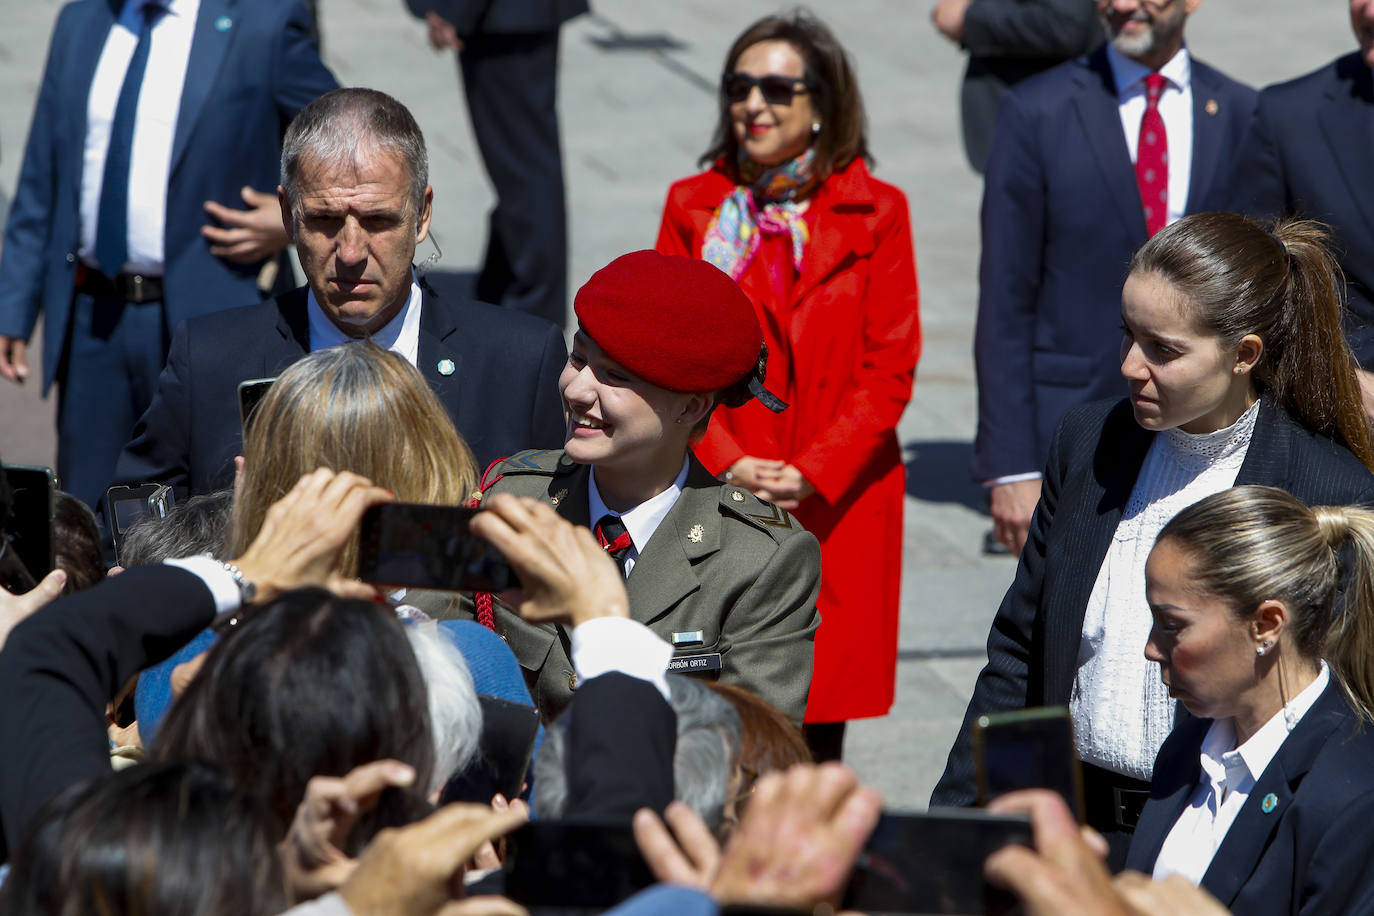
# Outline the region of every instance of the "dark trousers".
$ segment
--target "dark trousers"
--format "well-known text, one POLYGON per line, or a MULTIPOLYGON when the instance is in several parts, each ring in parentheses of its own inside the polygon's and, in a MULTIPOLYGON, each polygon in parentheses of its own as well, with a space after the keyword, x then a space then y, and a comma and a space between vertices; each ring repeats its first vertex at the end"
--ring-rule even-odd
POLYGON ((161 301, 134 304, 77 293, 62 362, 58 375, 58 473, 63 488, 95 509, 108 487, 120 452, 129 440, 135 424, 152 400, 169 345, 169 331, 161 301))
POLYGON ((475 298, 535 314, 563 327, 566 322, 567 255, 565 197, 556 105, 556 86, 559 32, 464 35, 464 48, 458 55, 469 112, 479 150, 496 195, 496 204, 489 216, 489 233, 484 262, 475 285, 475 298))

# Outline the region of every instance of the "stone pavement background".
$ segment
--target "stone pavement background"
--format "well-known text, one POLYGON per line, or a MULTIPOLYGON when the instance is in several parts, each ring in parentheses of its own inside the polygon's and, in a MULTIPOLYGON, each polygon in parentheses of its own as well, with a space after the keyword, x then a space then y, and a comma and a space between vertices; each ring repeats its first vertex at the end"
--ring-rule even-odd
MULTIPOLYGON (((975 305, 980 181, 967 168, 959 141, 958 89, 965 58, 929 26, 930 0, 817 0, 809 6, 834 28, 855 60, 868 111, 878 176, 903 188, 911 200, 925 340, 913 401, 900 426, 909 472, 897 703, 889 716, 851 725, 845 757, 898 808, 924 808, 981 665, 987 627, 1015 568, 1011 559, 982 557, 982 492, 968 480, 966 467, 976 418, 971 343, 975 305)), ((560 98, 570 221, 570 289, 575 290, 594 270, 624 251, 653 246, 667 184, 691 172, 715 122, 714 87, 726 48, 739 30, 780 5, 758 0, 591 0, 596 11, 563 29, 560 98)), ((324 58, 344 85, 368 85, 392 93, 411 108, 428 138, 435 198, 434 234, 443 252, 439 270, 470 272, 480 263, 491 196, 470 132, 453 58, 429 50, 422 25, 407 15, 400 0, 320 0, 324 58)), ((1337 0, 1209 0, 1189 23, 1190 48, 1239 80, 1261 85, 1305 73, 1353 47, 1345 5, 1337 0)), ((0 34, 0 213, 8 212, 58 3, 53 0, 0 0, 6 26, 0 34)), ((0 381, 0 453, 8 462, 53 462, 52 398, 41 402, 33 382, 21 390, 0 381)))

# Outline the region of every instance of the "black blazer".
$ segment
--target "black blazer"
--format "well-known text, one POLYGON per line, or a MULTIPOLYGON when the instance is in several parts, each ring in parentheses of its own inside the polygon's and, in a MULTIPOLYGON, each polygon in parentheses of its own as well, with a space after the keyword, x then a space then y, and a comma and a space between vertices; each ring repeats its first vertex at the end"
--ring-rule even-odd
MULTIPOLYGON (((1070 407, 1127 392, 1119 371, 1121 290, 1132 255, 1148 238, 1137 184, 1120 118, 1118 98, 1107 52, 1101 48, 1089 57, 1072 61, 1013 87, 1003 98, 987 168, 981 216, 982 242, 975 344, 979 408, 972 472, 979 481, 1041 469, 1060 418, 1070 407)), ((1192 58, 1193 148, 1186 213, 1219 208, 1236 149, 1253 114, 1255 92, 1192 58)))
POLYGON ((71 784, 111 774, 104 708, 134 673, 166 659, 212 622, 216 610, 213 595, 198 576, 177 567, 159 565, 131 569, 94 587, 57 600, 18 625, 9 635, 0 656, 0 712, 0 733, 15 737, 0 767, 0 860, 8 857, 41 807, 71 784))
MULTIPOLYGON (((1051 446, 1042 492, 1013 582, 1002 602, 987 638, 988 662, 979 675, 966 715, 931 804, 968 806, 977 798, 969 734, 974 719, 985 713, 1044 705, 1066 705, 1071 697, 1088 598, 1154 435, 1136 424, 1129 400, 1086 404, 1067 412, 1051 446)), ((1374 503, 1374 476, 1347 449, 1297 423, 1267 395, 1263 395, 1251 442, 1235 483, 1279 486, 1309 505, 1374 503)))
POLYGON ((1285 83, 1268 87, 1260 93, 1256 117, 1241 147, 1228 196, 1232 210, 1263 216, 1294 214, 1324 222, 1331 227, 1338 256, 1346 277, 1349 308, 1346 331, 1362 367, 1374 369, 1374 176, 1369 167, 1369 151, 1374 144, 1374 78, 1358 52, 1340 58, 1314 72, 1285 83))
POLYGON ((994 123, 1001 97, 1009 86, 1090 51, 1103 41, 1103 33, 1093 5, 1075 0, 974 0, 965 12, 963 46, 970 56, 961 89, 962 126, 965 150, 971 166, 980 174, 984 169, 991 144, 994 123))
POLYGON ((608 672, 580 684, 568 709, 567 801, 562 820, 592 823, 629 822, 638 808, 647 807, 661 813, 674 798, 674 759, 678 722, 671 706, 654 685, 618 672, 608 672))
MULTIPOLYGON (((1281 746, 1256 783, 1202 878, 1201 886, 1234 912, 1248 914, 1325 914, 1374 912, 1374 869, 1369 868, 1374 852, 1374 730, 1362 725, 1333 680, 1281 746), (1278 804, 1265 814, 1262 800, 1273 793, 1278 804)), ((1169 831, 1186 806, 1200 778, 1200 748, 1212 719, 1191 719, 1179 725, 1163 745, 1156 761, 1150 799, 1143 811, 1128 853, 1127 867, 1150 873, 1169 831)))
MULTIPOLYGON (((185 323, 176 332, 153 402, 139 421, 116 466, 115 483, 157 482, 172 485, 180 496, 217 490, 233 485, 233 457, 243 452, 237 394, 239 381, 275 376, 310 350, 305 287, 267 302, 208 315, 185 323)), ((525 314, 475 302, 443 298, 426 289, 423 295, 418 366, 476 456, 479 471, 496 459, 530 446, 560 447, 564 442, 565 424, 557 380, 568 356, 561 332, 550 323, 525 314), (453 362, 452 373, 444 376, 438 368, 444 360, 453 362)))

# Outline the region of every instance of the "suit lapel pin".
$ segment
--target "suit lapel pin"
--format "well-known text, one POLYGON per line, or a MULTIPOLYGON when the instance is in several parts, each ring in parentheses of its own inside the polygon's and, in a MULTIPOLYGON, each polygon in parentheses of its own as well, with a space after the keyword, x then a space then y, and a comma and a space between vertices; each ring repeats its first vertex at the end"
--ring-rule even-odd
POLYGON ((1215 99, 1209 99, 1205 104, 1204 109, 1208 115, 1213 116, 1217 115, 1219 111, 1219 105, 1215 99))
POLYGON ((228 16, 221 16, 216 19, 215 24, 216 29, 220 32, 226 32, 232 27, 232 19, 228 16))
POLYGON ((552 506, 557 507, 568 494, 568 490, 566 488, 559 491, 551 497, 550 501, 552 506))
POLYGON ((456 367, 452 359, 444 358, 437 363, 437 370, 439 374, 446 377, 453 375, 456 367))
POLYGON ((699 524, 696 524, 692 526, 687 535, 690 541, 694 543, 699 543, 703 540, 704 532, 703 526, 699 524))
POLYGON ((1275 793, 1270 793, 1265 795, 1261 803, 1261 810, 1266 815, 1272 813, 1276 808, 1278 804, 1278 799, 1275 793))
POLYGON ((736 502, 745 502, 745 497, 742 492, 738 490, 734 490, 731 494, 732 500, 736 502))

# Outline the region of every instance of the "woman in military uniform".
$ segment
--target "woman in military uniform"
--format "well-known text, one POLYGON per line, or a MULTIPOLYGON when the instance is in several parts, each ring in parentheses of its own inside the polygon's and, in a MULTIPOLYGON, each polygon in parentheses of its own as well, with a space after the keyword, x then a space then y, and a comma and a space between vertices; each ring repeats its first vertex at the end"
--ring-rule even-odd
MULTIPOLYGON (((632 615, 674 646, 671 672, 700 674, 752 689, 797 722, 804 713, 811 676, 820 562, 817 540, 784 511, 741 488, 717 481, 692 455, 690 445, 703 431, 716 404, 738 405, 755 396, 777 410, 785 407, 762 387, 766 356, 762 331, 749 300, 723 272, 700 260, 642 251, 622 256, 592 276, 574 298, 579 327, 559 385, 569 421, 564 450, 522 452, 494 464, 483 477, 483 497, 496 492, 546 499, 570 520, 592 527, 626 574, 632 615)), ((519 657, 542 715, 550 720, 567 704, 576 685, 569 632, 558 626, 529 624, 498 604, 493 623, 519 657)))

